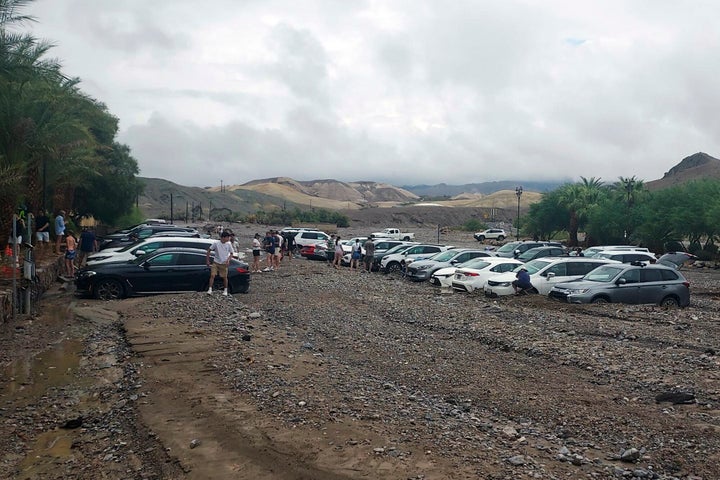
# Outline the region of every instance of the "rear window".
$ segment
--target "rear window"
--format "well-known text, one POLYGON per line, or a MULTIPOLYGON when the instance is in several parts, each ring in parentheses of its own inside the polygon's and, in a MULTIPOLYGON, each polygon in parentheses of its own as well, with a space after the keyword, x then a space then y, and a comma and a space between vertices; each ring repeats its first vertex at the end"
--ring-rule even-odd
POLYGON ((671 270, 667 270, 663 269, 658 271, 661 271, 662 279, 666 281, 671 280, 677 280, 679 277, 677 273, 671 270))
POLYGON ((640 278, 641 282, 657 282, 662 280, 662 274, 660 270, 654 269, 641 270, 641 274, 640 278))

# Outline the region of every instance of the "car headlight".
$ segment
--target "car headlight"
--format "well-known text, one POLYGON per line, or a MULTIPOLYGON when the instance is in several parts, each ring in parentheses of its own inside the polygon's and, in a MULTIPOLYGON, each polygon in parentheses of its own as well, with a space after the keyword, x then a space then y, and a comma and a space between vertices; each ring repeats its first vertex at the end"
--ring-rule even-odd
POLYGON ((585 293, 590 289, 585 288, 581 289, 573 289, 567 288, 569 289, 566 289, 567 294, 581 294, 585 293))
POLYGON ((512 285, 512 282, 497 282, 496 285, 502 287, 508 287, 512 285))
POLYGON ((78 273, 78 277, 81 278, 87 278, 93 276, 97 274, 97 272, 91 270, 87 270, 85 271, 81 271, 78 273))

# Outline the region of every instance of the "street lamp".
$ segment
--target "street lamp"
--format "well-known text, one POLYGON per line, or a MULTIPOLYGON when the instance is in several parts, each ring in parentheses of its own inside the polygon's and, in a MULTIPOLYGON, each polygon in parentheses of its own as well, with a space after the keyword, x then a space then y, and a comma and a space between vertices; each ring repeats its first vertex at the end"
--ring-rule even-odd
POLYGON ((520 202, 521 196, 523 192, 523 186, 519 186, 515 188, 515 193, 517 197, 517 229, 516 240, 520 241, 519 240, 520 224, 520 202))

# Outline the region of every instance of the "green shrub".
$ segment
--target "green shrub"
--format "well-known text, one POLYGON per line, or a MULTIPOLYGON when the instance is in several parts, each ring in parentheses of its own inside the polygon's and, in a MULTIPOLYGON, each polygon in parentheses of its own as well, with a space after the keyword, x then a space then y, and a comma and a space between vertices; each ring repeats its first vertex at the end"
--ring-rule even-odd
POLYGON ((477 219, 470 219, 463 224, 462 229, 466 231, 475 232, 484 230, 488 228, 486 224, 477 219))

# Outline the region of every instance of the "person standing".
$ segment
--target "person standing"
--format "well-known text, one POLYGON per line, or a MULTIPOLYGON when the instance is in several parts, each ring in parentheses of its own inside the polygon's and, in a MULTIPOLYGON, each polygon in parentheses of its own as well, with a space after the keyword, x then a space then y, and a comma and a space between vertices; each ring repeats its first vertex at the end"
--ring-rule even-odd
POLYGON ((79 240, 78 267, 83 267, 87 262, 88 256, 92 253, 98 251, 98 244, 94 232, 87 227, 83 227, 79 240))
POLYGON ((335 238, 332 234, 327 242, 327 251, 326 249, 327 263, 329 265, 333 265, 334 263, 335 247, 335 238))
POLYGON ((208 248, 206 255, 206 264, 211 267, 209 282, 208 294, 212 294, 212 289, 216 275, 220 275, 223 280, 224 288, 222 295, 228 296, 228 270, 229 264, 232 258, 233 249, 230 240, 230 233, 224 230, 220 235, 220 240, 215 240, 212 245, 208 248), (215 253, 212 264, 210 257, 211 251, 215 253))
POLYGON ((363 258, 363 262, 365 267, 364 271, 368 273, 371 272, 374 259, 375 245, 372 239, 369 236, 362 247, 365 249, 365 254, 363 258))
POLYGON ((283 254, 284 242, 284 238, 276 229, 273 233, 276 243, 275 259, 274 260, 276 269, 279 269, 283 254))
POLYGON ((350 270, 357 270, 359 266, 360 258, 361 260, 362 252, 359 238, 355 242, 351 248, 351 253, 350 270))
POLYGON ((276 244, 276 240, 274 236, 271 231, 267 231, 263 243, 265 247, 266 255, 266 259, 267 265, 263 272, 267 272, 274 271, 274 263, 276 244))
POLYGON ((338 234, 335 241, 335 247, 334 254, 333 265, 335 269, 339 269, 341 265, 342 259, 344 252, 340 240, 342 239, 338 234))
POLYGON ((50 241, 50 220, 45 211, 40 209, 39 214, 35 219, 36 233, 36 239, 39 249, 43 251, 50 241))
POLYGON ((77 242, 73 234, 73 232, 68 230, 66 233, 66 249, 64 257, 65 259, 66 273, 69 278, 74 278, 75 274, 75 267, 74 260, 75 262, 77 242))
POLYGON ((63 238, 65 234, 65 219, 64 221, 65 211, 61 209, 55 219, 55 232, 56 238, 55 249, 55 253, 59 255, 61 252, 61 245, 63 238))
POLYGON ((253 260, 251 270, 254 273, 261 273, 260 264, 260 254, 262 246, 260 239, 260 234, 256 233, 252 241, 252 248, 253 260))

